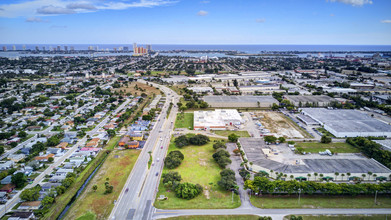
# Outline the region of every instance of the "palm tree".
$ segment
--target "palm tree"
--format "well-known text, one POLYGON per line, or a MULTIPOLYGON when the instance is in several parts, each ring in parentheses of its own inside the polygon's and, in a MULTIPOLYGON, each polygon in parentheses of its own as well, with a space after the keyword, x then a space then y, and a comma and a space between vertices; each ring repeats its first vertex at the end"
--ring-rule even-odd
POLYGON ((346 174, 348 178, 349 180, 349 178, 351 174, 352 173, 348 173, 346 174))
POLYGON ((315 182, 317 179, 318 173, 314 173, 315 178, 315 182))
POLYGON ((343 182, 343 177, 346 175, 342 173, 341 175, 342 179, 343 182))
POLYGON ((373 174, 374 180, 376 180, 377 174, 373 174))
POLYGON ((284 176, 284 177, 286 181, 287 175, 287 174, 282 175, 284 176))
POLYGON ((272 179, 272 175, 274 171, 272 170, 270 170, 271 175, 270 175, 272 179))
POLYGON ((366 173, 368 174, 368 180, 369 182, 371 175, 374 173, 371 172, 366 173))
POLYGON ((310 180, 311 174, 307 174, 308 178, 308 180, 310 180))
POLYGON ((337 180, 337 176, 340 174, 337 172, 335 172, 335 180, 337 180))
POLYGON ((323 174, 319 174, 319 175, 321 179, 324 175, 323 174))
POLYGON ((291 180, 295 177, 292 175, 290 175, 291 180))
POLYGON ((366 174, 362 174, 363 179, 363 181, 366 176, 366 174))

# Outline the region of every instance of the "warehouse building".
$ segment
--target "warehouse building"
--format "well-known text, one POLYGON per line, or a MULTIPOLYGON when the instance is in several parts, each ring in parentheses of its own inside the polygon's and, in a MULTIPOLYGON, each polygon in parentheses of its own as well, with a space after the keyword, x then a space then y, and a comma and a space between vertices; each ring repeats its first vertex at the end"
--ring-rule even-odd
POLYGON ((233 108, 237 107, 248 108, 252 107, 254 108, 259 107, 268 108, 270 107, 274 104, 272 103, 279 104, 279 102, 271 96, 204 96, 203 99, 206 102, 213 108, 233 108))
MULTIPOLYGON (((244 158, 248 160, 249 169, 255 172, 264 171, 274 176, 278 173, 286 174, 286 178, 290 179, 291 174, 296 179, 315 180, 315 173, 320 174, 328 179, 341 181, 347 181, 353 178, 361 178, 365 175, 365 180, 375 180, 382 179, 389 180, 391 172, 391 170, 375 160, 360 156, 351 157, 337 156, 303 155, 286 155, 291 151, 285 144, 275 145, 266 145, 262 138, 239 138, 239 141, 245 154, 244 158), (376 175, 367 176, 369 171, 376 175), (334 174, 338 171, 338 176, 334 174), (345 176, 343 180, 342 173, 345 176), (309 173, 311 177, 307 177, 309 173), (283 150, 284 147, 288 150, 283 150)), ((318 175, 318 179, 323 178, 318 175)))
POLYGON ((210 87, 189 87, 188 89, 196 93, 213 93, 213 89, 210 87))
POLYGON ((373 118, 368 115, 356 110, 338 109, 312 108, 302 108, 301 110, 302 114, 306 115, 316 121, 321 125, 328 131, 337 137, 356 137, 360 136, 365 137, 371 136, 378 137, 391 137, 391 125, 387 124, 383 122, 373 118))
POLYGON ((226 130, 228 126, 239 125, 244 121, 236 109, 217 109, 214 111, 194 111, 194 130, 226 130))
POLYGON ((333 102, 337 102, 337 100, 331 97, 324 95, 319 95, 315 96, 313 95, 309 96, 297 95, 287 95, 286 94, 285 99, 291 102, 294 106, 299 107, 309 106, 316 107, 323 107, 328 106, 333 102))

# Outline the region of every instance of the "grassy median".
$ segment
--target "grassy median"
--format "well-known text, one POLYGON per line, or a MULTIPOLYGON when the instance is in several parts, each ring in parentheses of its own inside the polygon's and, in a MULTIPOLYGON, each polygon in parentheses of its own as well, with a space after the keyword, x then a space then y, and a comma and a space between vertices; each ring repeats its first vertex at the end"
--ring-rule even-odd
POLYGON ((67 214, 66 219, 76 219, 80 217, 83 219, 89 219, 88 216, 94 216, 98 219, 107 219, 114 206, 113 202, 118 199, 118 197, 139 155, 140 151, 138 150, 116 150, 111 153, 102 166, 88 185, 85 190, 73 205, 67 214), (114 187, 113 192, 105 195, 105 183, 106 181, 114 187), (96 191, 92 190, 94 185, 98 187, 96 191))
POLYGON ((376 206, 374 203, 374 196, 333 196, 311 195, 302 195, 300 199, 300 206, 298 200, 298 196, 264 196, 260 197, 252 196, 251 199, 251 203, 255 206, 259 208, 273 209, 298 208, 351 208, 391 208, 391 198, 387 196, 378 196, 377 199, 378 204, 376 206))
POLYGON ((241 137, 250 137, 249 133, 246 131, 235 131, 221 130, 217 130, 215 131, 211 131, 217 135, 229 137, 228 136, 231 134, 235 134, 241 137))
POLYGON ((361 152, 358 149, 347 143, 342 142, 328 143, 328 144, 316 142, 300 142, 302 143, 297 143, 296 148, 301 147, 302 147, 305 152, 316 153, 318 153, 327 149, 334 153, 357 153, 361 152))
MULTIPOLYGON (((303 219, 304 220, 349 220, 353 219, 364 220, 384 220, 388 219, 386 215, 302 215, 303 219)), ((289 220, 289 216, 285 216, 287 217, 284 217, 284 220, 289 220)))
POLYGON ((212 146, 214 140, 221 140, 212 138, 211 139, 210 143, 202 146, 194 146, 192 145, 184 147, 180 149, 176 147, 172 140, 168 151, 179 150, 184 154, 184 160, 180 166, 171 170, 164 168, 163 173, 170 171, 177 171, 182 177, 182 182, 188 182, 202 185, 204 189, 203 193, 195 198, 190 200, 181 199, 176 197, 174 192, 167 191, 161 181, 159 187, 159 191, 156 196, 164 195, 169 198, 164 201, 155 200, 155 207, 161 209, 212 209, 235 208, 240 206, 240 199, 238 195, 234 195, 233 203, 232 201, 231 192, 228 192, 220 188, 217 183, 220 179, 220 173, 222 170, 216 163, 211 155, 215 152, 212 146))

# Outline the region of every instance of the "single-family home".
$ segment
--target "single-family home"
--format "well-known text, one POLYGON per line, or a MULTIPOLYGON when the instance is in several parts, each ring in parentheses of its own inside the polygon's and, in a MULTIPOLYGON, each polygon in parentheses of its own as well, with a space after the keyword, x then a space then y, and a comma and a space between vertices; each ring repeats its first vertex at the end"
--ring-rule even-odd
POLYGON ((24 159, 26 156, 25 154, 9 154, 7 158, 12 161, 16 163, 24 159))
POLYGON ((32 147, 31 146, 27 146, 21 149, 20 150, 22 154, 29 155, 32 149, 32 147))
POLYGON ((0 181, 2 185, 6 185, 11 183, 12 181, 11 182, 12 176, 13 175, 9 175, 7 176, 0 181))
POLYGON ((41 201, 32 201, 30 202, 25 202, 21 203, 21 204, 18 208, 18 210, 37 210, 41 208, 41 201))
POLYGON ((35 159, 36 161, 45 162, 49 161, 49 158, 54 158, 55 155, 53 154, 46 154, 48 155, 40 156, 35 157, 35 159))
POLYGON ((10 220, 32 220, 36 219, 36 218, 34 214, 34 212, 13 212, 9 218, 7 219, 10 220))
POLYGON ((69 173, 72 173, 73 171, 73 169, 66 169, 60 168, 55 174, 55 176, 65 176, 69 173))
POLYGON ((86 145, 86 147, 98 147, 100 143, 100 138, 92 138, 86 145))
POLYGON ((64 149, 68 146, 68 142, 62 142, 56 146, 56 148, 60 148, 64 149))
POLYGON ((128 132, 124 135, 129 137, 133 140, 142 141, 143 139, 143 133, 139 132, 128 131, 128 132))
POLYGON ((57 186, 61 186, 61 183, 51 183, 47 182, 41 185, 41 190, 44 191, 48 191, 53 188, 56 188, 57 186))
POLYGON ((11 184, 7 184, 5 185, 1 188, 0 189, 1 192, 5 192, 10 193, 15 189, 15 185, 10 183, 11 184))
POLYGON ((0 170, 6 170, 12 168, 14 166, 14 162, 12 161, 1 161, 0 164, 0 170))
POLYGON ((64 154, 62 149, 60 148, 47 148, 47 149, 46 151, 50 154, 54 154, 56 158, 57 157, 62 156, 64 154))

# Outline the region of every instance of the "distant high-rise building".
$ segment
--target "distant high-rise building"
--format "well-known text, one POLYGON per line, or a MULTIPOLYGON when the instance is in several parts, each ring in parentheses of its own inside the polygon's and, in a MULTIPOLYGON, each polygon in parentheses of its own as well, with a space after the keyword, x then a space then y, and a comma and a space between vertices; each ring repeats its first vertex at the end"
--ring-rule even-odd
POLYGON ((93 51, 94 49, 94 47, 93 46, 89 46, 88 49, 89 51, 93 51))
POLYGON ((7 51, 7 47, 5 46, 3 46, 3 51, 6 52, 7 51))
POLYGON ((99 51, 99 46, 96 46, 96 51, 99 51))
POLYGON ((147 52, 153 51, 152 50, 152 49, 151 45, 146 45, 147 52))
POLYGON ((115 53, 117 50, 118 49, 114 47, 113 49, 115 53))
POLYGON ((16 51, 16 46, 14 44, 12 47, 13 51, 16 51))
POLYGON ((118 50, 119 51, 123 51, 123 47, 119 47, 118 50))
POLYGON ((137 45, 135 42, 133 45, 133 55, 135 56, 139 56, 144 55, 148 53, 148 50, 145 48, 141 47, 137 47, 137 45))
POLYGON ((39 47, 37 46, 35 46, 35 50, 38 51, 39 51, 39 47))
POLYGON ((64 46, 64 50, 67 51, 68 51, 68 46, 64 46))
POLYGON ((71 46, 70 49, 72 51, 74 51, 74 46, 71 46))
POLYGON ((57 51, 61 51, 61 46, 59 44, 57 47, 57 51))
POLYGON ((124 51, 129 51, 129 47, 125 46, 124 49, 124 51))
POLYGON ((46 51, 46 47, 44 45, 42 48, 43 51, 46 51))
POLYGON ((24 44, 22 47, 23 52, 25 49, 26 51, 26 46, 24 44))

